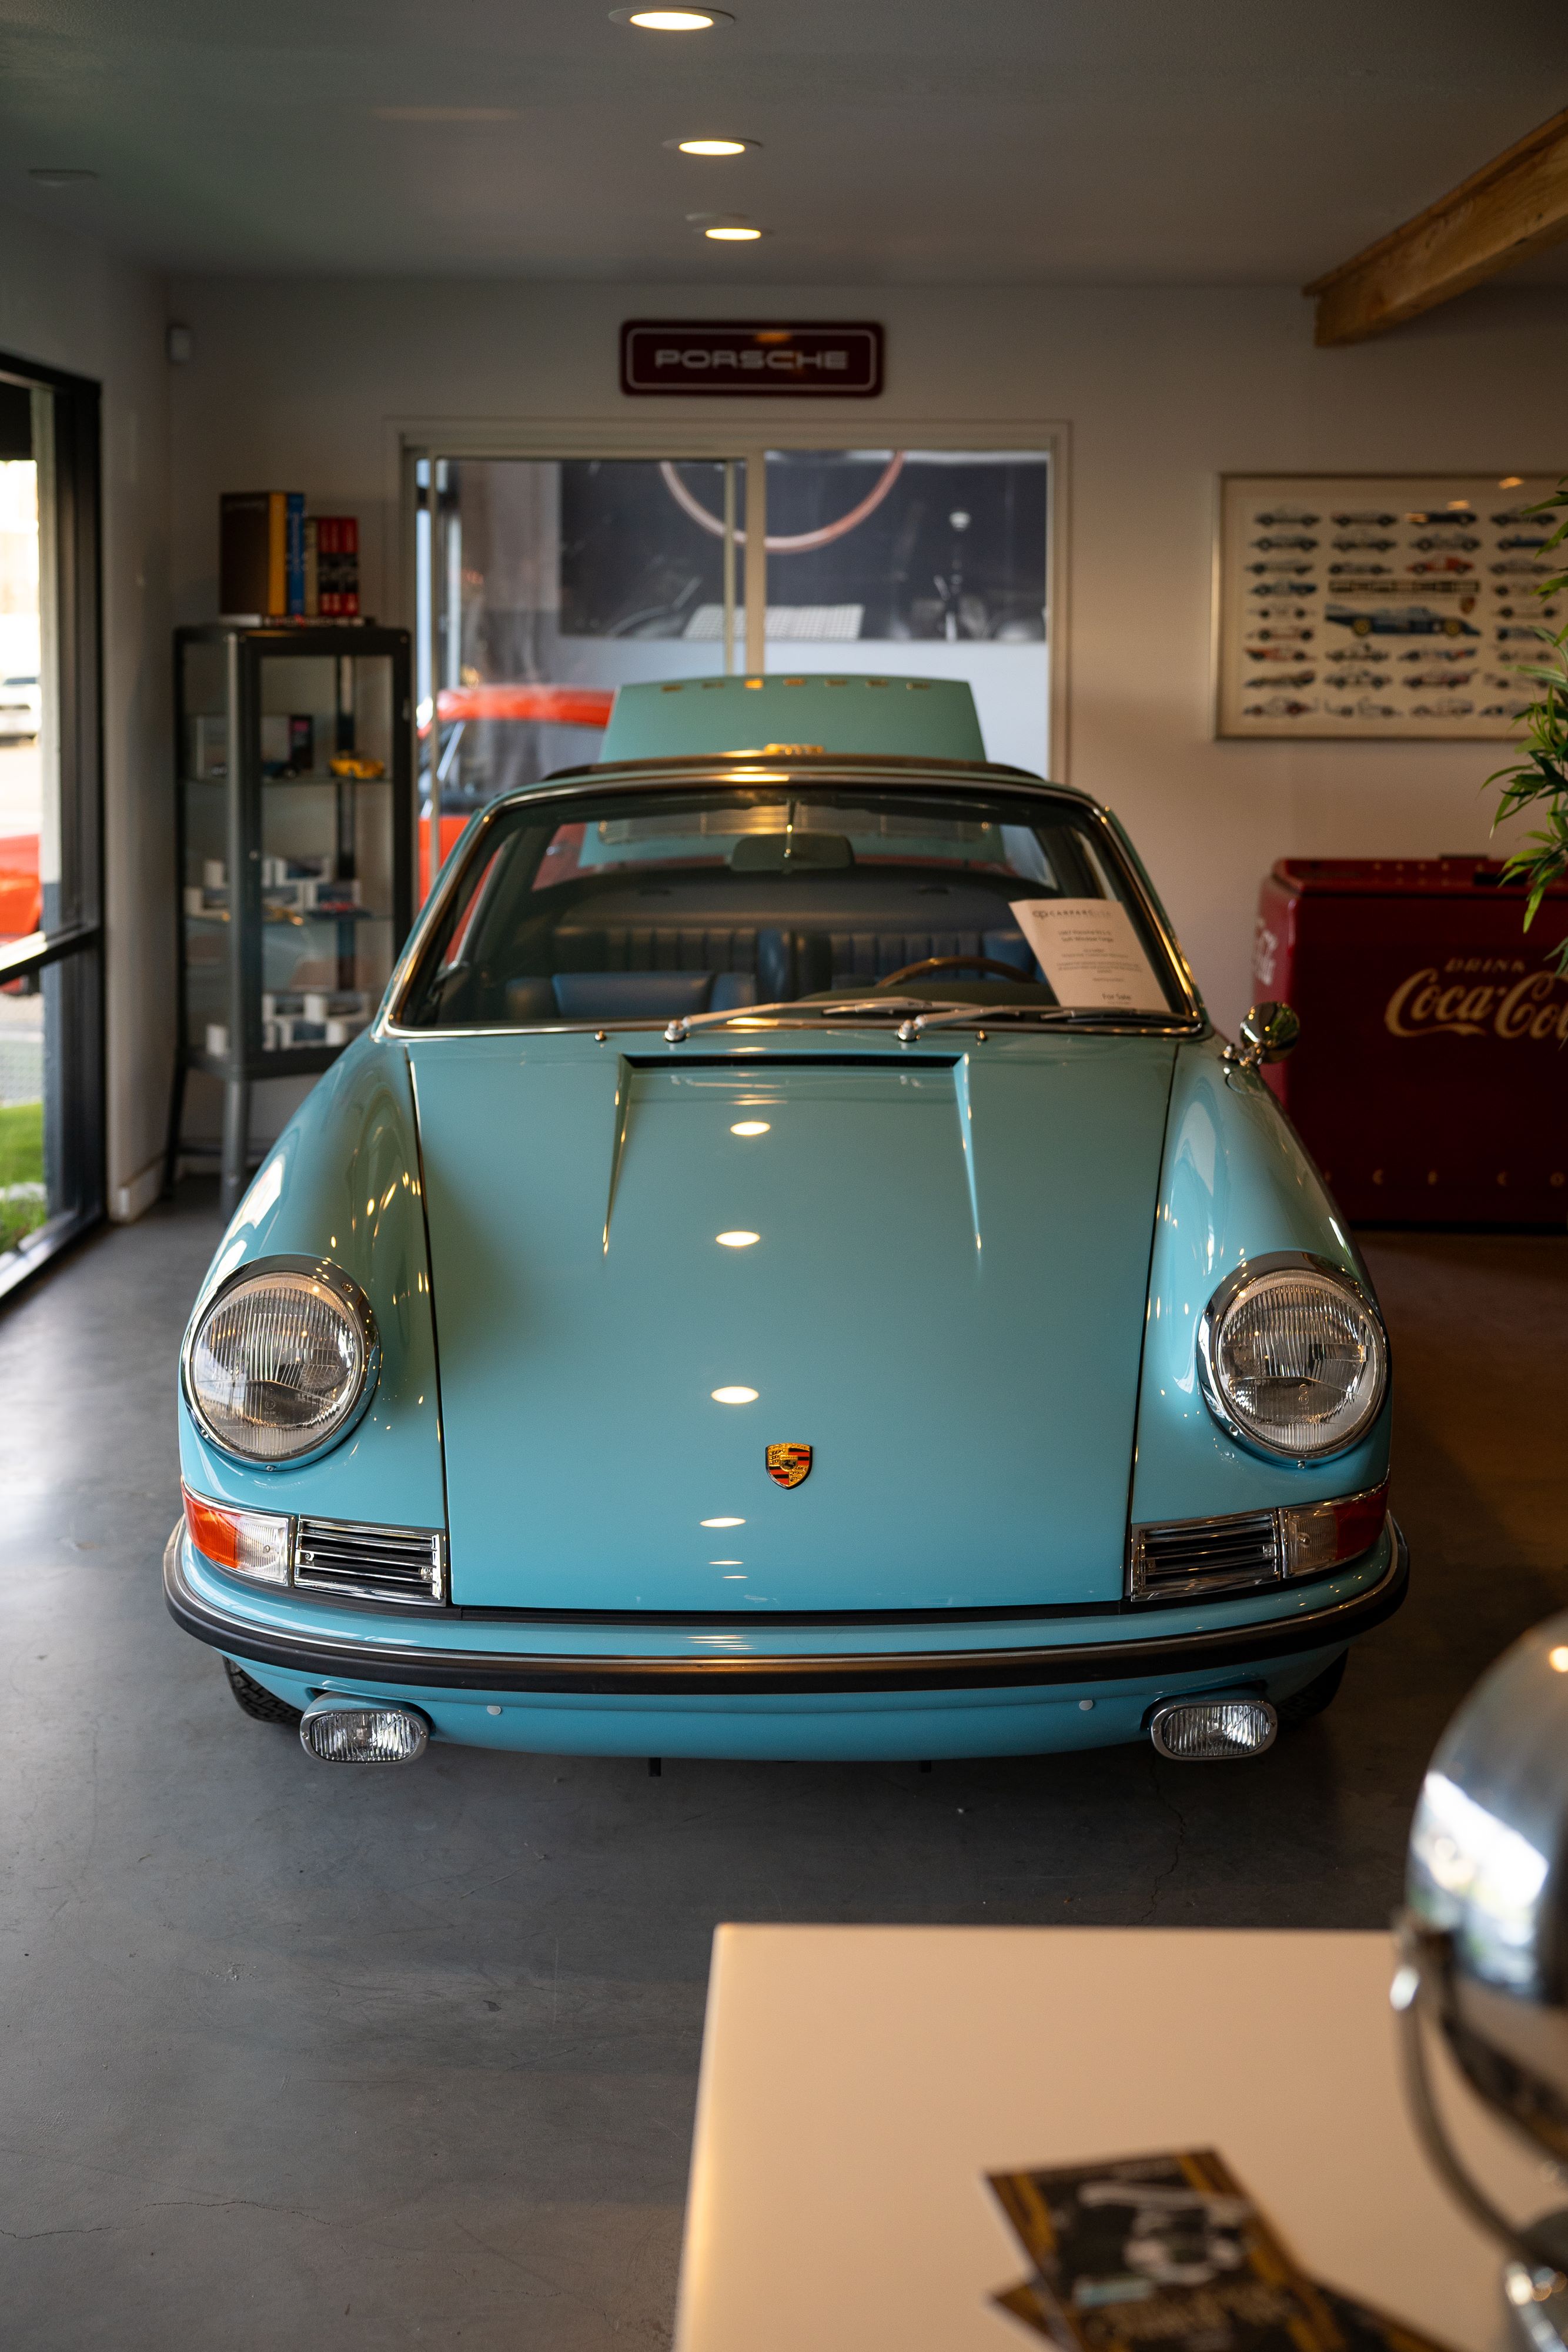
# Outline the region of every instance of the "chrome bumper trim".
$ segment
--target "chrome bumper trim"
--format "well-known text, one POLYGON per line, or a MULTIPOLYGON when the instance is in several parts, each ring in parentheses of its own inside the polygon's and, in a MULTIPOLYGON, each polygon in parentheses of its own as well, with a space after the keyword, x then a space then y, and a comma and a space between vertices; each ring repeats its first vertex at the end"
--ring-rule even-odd
POLYGON ((182 1629, 232 1656, 299 1675, 429 1688, 601 1696, 682 1696, 977 1689, 1102 1683, 1227 1670, 1343 1643, 1384 1622, 1404 1602, 1408 1582, 1408 1547, 1393 1520, 1394 1555, 1385 1574, 1366 1591, 1291 1618, 1191 1633, 1048 1647, 791 1656, 654 1657, 421 1649, 396 1641, 277 1631, 219 1610, 185 1580, 181 1556, 182 1522, 176 1524, 164 1553, 165 1594, 170 1612, 182 1629))

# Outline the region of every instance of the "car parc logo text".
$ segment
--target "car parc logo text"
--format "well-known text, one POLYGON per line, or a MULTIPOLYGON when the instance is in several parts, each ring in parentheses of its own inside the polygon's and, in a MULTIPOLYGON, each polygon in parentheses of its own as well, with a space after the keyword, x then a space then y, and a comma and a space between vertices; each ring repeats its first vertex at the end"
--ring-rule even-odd
POLYGON ((695 322, 633 320, 622 323, 621 333, 621 387, 626 394, 744 394, 796 396, 873 397, 883 389, 883 328, 874 322, 695 322))
POLYGON ((1568 1045, 1568 983, 1551 971, 1527 968, 1520 958, 1452 957, 1440 968, 1430 964, 1410 974, 1393 992, 1385 1008, 1384 1024, 1390 1035, 1405 1039, 1441 1034, 1568 1045))

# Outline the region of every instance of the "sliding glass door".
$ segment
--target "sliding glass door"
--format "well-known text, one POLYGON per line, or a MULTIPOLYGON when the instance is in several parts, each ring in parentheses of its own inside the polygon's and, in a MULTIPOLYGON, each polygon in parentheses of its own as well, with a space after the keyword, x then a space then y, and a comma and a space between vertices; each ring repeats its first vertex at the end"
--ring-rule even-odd
POLYGON ((101 1214, 103 1195, 99 656, 99 405, 97 386, 0 355, 0 1296, 101 1214))
POLYGON ((471 814, 497 792, 594 757, 614 689, 622 682, 778 669, 965 677, 973 687, 990 757, 1045 772, 1050 736, 1049 459, 1045 451, 915 449, 750 449, 729 456, 551 458, 413 453, 424 879, 471 814))

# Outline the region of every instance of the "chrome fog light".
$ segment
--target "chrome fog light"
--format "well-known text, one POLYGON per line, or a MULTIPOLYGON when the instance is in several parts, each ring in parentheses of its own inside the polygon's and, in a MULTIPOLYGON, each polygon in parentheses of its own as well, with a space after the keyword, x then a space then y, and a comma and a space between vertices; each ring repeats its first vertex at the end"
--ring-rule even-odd
POLYGON ((414 1708, 396 1705, 339 1699, 329 1696, 316 1700, 305 1711, 300 1721, 300 1739, 308 1753, 323 1762, 367 1765, 393 1765, 417 1760, 428 1744, 429 1726, 425 1717, 414 1708))
POLYGON ((1273 1745, 1278 1727, 1277 1711, 1267 1700, 1241 1695, 1186 1701, 1167 1701, 1155 1708, 1149 1721, 1149 1736, 1157 1752, 1175 1761, 1226 1760, 1260 1754, 1273 1745))

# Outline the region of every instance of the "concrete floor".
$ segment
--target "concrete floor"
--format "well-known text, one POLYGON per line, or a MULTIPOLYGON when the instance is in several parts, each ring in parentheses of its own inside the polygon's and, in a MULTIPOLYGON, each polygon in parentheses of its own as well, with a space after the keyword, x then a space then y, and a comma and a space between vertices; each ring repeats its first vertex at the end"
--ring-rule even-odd
POLYGON ((570 1761, 438 1749, 409 1775, 339 1775, 310 1765, 292 1736, 240 1717, 212 1653, 178 1635, 162 1610, 157 1563, 177 1505, 171 1393, 175 1342, 217 1220, 193 1185, 177 1207, 89 1243, 0 1318, 6 1700, 0 1720, 0 2338, 36 2352, 275 2347, 303 2336, 335 2347, 593 2347, 668 2342, 710 1931, 717 1919, 1380 1926, 1398 1895, 1407 1817, 1427 1755, 1459 1695, 1517 1631, 1568 1600, 1568 1460, 1560 1419, 1568 1239, 1381 1235, 1367 1245, 1395 1337, 1399 1397, 1395 1499, 1412 1542, 1414 1599, 1359 1650, 1336 1707, 1255 1766, 1204 1772, 1159 1763, 1146 1748, 937 1769, 710 1764, 570 1761))

